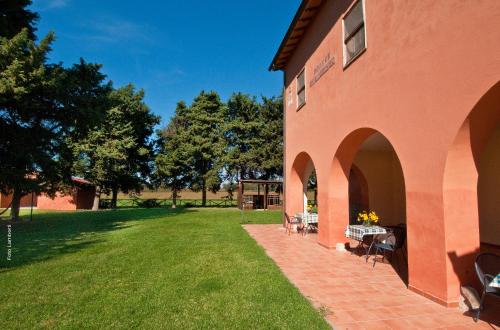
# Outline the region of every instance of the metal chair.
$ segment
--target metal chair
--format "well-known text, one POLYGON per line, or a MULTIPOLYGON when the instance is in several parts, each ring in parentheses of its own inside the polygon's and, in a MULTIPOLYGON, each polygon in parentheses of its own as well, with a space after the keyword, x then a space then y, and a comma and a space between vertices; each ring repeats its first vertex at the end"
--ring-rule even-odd
POLYGON ((285 211, 286 225, 286 229, 285 233, 288 233, 288 235, 291 235, 291 230, 292 232, 293 225, 298 225, 302 222, 296 217, 290 217, 285 211))
MULTIPOLYGON (((382 261, 384 260, 387 252, 390 252, 391 256, 391 261, 392 263, 393 256, 397 251, 401 249, 403 256, 406 262, 406 258, 402 249, 404 246, 406 238, 406 227, 404 224, 400 224, 392 229, 392 233, 386 236, 385 241, 387 242, 376 242, 374 245, 376 250, 375 251, 373 266, 374 267, 377 260, 377 256, 380 250, 383 252, 383 256, 382 261), (393 238, 391 243, 391 237, 393 238)), ((399 271, 399 267, 400 266, 396 265, 398 273, 399 271)))
POLYGON ((312 230, 313 230, 317 231, 318 227, 318 223, 313 220, 315 219, 309 220, 308 216, 309 217, 316 217, 317 219, 317 214, 311 213, 309 214, 303 214, 301 219, 300 217, 300 219, 301 227, 298 228, 302 231, 302 235, 305 236, 312 230))
POLYGON ((496 296, 494 297, 500 298, 500 288, 493 287, 489 285, 495 277, 496 275, 500 273, 500 256, 492 253, 482 253, 477 256, 474 264, 477 275, 480 281, 483 288, 479 307, 476 312, 475 321, 477 322, 484 307, 484 299, 486 295, 496 296))

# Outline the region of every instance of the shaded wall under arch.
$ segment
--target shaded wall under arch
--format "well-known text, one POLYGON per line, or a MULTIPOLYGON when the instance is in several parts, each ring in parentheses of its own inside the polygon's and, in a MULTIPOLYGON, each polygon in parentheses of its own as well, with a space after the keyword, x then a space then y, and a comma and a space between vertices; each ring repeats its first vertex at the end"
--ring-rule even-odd
POLYGON ((353 164, 350 171, 349 178, 349 224, 356 224, 357 220, 357 216, 359 212, 369 209, 369 198, 368 185, 367 181, 365 177, 359 168, 354 164, 353 164))
MULTIPOLYGON (((376 212, 380 218, 380 224, 386 226, 393 226, 406 222, 406 210, 405 187, 402 169, 400 162, 394 150, 387 139, 384 138, 384 150, 360 150, 357 154, 353 163, 363 174, 367 183, 369 206, 369 209, 376 212)), ((369 139, 376 136, 372 135, 369 139)))
MULTIPOLYGON (((486 165, 481 163, 481 156, 488 152, 488 143, 494 135, 495 129, 500 121, 500 81, 487 91, 476 104, 459 129, 448 151, 443 179, 443 202, 446 252, 448 257, 446 261, 447 295, 447 301, 458 300, 461 285, 477 283, 475 273, 472 266, 475 258, 480 250, 480 215, 479 208, 481 204, 479 200, 481 192, 478 170, 486 165)), ((492 153, 500 153, 498 149, 492 153)))
POLYGON ((479 214, 480 242, 494 245, 500 248, 500 122, 495 129, 485 147, 479 159, 478 168, 478 206, 479 214))

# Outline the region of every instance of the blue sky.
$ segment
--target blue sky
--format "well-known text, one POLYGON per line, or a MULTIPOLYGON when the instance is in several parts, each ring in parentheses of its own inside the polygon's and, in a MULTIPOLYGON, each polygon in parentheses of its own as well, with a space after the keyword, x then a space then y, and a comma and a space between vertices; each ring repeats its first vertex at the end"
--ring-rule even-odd
POLYGON ((189 102, 202 90, 216 90, 225 101, 235 91, 266 96, 279 95, 282 87, 282 74, 278 72, 268 72, 268 67, 301 0, 256 0, 244 1, 214 0, 210 1, 192 0, 140 1, 108 0, 34 0, 32 9, 40 13, 38 36, 42 36, 52 29, 57 37, 50 60, 54 62, 62 62, 68 66, 76 62, 82 57, 88 61, 104 64, 103 70, 117 87, 130 82, 146 90, 146 101, 153 111, 162 116, 164 125, 173 113, 177 101, 182 100, 189 102))

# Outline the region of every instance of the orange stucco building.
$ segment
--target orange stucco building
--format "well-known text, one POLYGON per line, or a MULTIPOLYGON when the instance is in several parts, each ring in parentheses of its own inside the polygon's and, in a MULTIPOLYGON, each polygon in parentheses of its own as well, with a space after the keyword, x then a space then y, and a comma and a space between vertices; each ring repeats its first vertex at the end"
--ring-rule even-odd
POLYGON ((319 228, 318 243, 329 249, 347 241, 343 231, 361 209, 375 210, 381 217, 382 225, 407 224, 408 288, 444 305, 457 305, 461 285, 475 282, 474 258, 481 249, 499 250, 500 240, 500 45, 500 1, 427 0, 415 1, 385 0, 303 0, 301 5, 269 69, 284 71, 285 139, 285 211, 290 214, 303 211, 306 203, 306 181, 314 169, 317 175, 319 228))
MULTIPOLYGON (((55 196, 51 197, 44 193, 38 195, 30 194, 23 196, 21 200, 21 207, 32 207, 42 210, 53 210, 68 211, 77 210, 92 209, 95 193, 95 185, 88 181, 77 177, 72 177, 72 183, 73 185, 68 192, 57 192, 55 196)), ((12 194, 6 194, 0 193, 0 208, 5 208, 10 207, 12 199, 12 194)))

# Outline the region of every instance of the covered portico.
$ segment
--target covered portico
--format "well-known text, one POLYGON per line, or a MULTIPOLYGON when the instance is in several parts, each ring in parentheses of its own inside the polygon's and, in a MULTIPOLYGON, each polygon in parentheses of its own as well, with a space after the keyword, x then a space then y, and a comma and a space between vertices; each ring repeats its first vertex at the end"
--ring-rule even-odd
POLYGON ((349 253, 324 248, 318 245, 314 235, 303 236, 299 235, 285 235, 285 229, 280 225, 243 225, 247 231, 275 262, 288 278, 315 307, 323 312, 327 320, 337 329, 394 329, 437 328, 472 329, 494 329, 500 325, 500 317, 495 309, 486 309, 477 323, 473 321, 472 314, 460 312, 458 308, 447 308, 407 289, 406 285, 390 264, 380 263, 374 268, 361 257, 354 256, 349 253))

